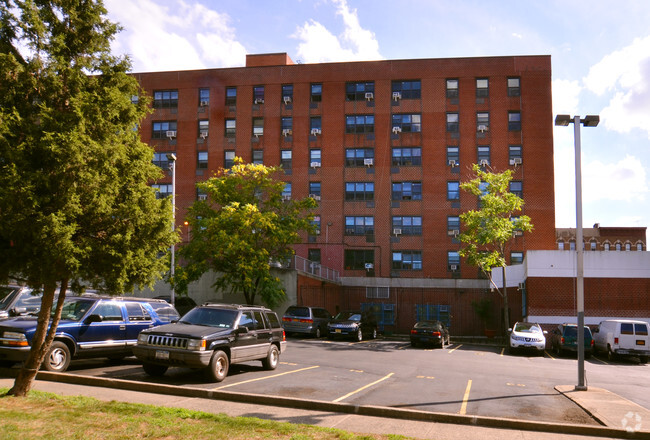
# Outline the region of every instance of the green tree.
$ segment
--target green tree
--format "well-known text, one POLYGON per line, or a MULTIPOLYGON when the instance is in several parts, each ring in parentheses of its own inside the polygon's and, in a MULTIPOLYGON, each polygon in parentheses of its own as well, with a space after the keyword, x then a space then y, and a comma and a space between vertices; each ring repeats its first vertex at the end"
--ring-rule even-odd
POLYGON ((110 55, 110 42, 119 28, 105 18, 106 11, 100 0, 0 0, 0 189, 0 281, 19 280, 44 292, 36 331, 29 354, 9 394, 23 396, 27 393, 55 335, 67 289, 91 286, 115 293, 129 291, 135 286, 150 285, 169 265, 161 256, 178 237, 171 229, 171 203, 167 200, 158 200, 147 183, 161 176, 161 171, 152 164, 153 150, 141 141, 135 128, 148 111, 147 99, 136 100, 140 90, 137 81, 127 73, 130 68, 129 59, 110 55), (53 309, 56 288, 60 290, 57 303, 53 309))
POLYGON ((480 201, 480 209, 467 211, 460 216, 463 226, 459 239, 464 245, 459 254, 466 258, 468 263, 478 267, 489 280, 490 284, 502 296, 504 307, 504 322, 505 330, 509 327, 508 297, 505 272, 507 252, 510 244, 517 232, 531 232, 533 228, 529 216, 519 214, 525 201, 509 191, 509 184, 512 179, 513 170, 507 170, 501 173, 496 173, 485 171, 478 165, 474 164, 472 169, 475 177, 460 185, 461 189, 478 197, 480 201), (492 269, 501 266, 503 274, 503 286, 500 290, 492 279, 492 269))
POLYGON ((311 211, 316 205, 315 200, 309 197, 301 200, 284 200, 282 196, 285 182, 273 178, 275 173, 281 172, 281 168, 254 164, 245 164, 237 157, 231 169, 222 169, 213 177, 196 185, 208 196, 207 200, 199 200, 190 207, 187 220, 192 232, 191 241, 179 250, 179 255, 185 264, 175 269, 173 284, 181 293, 186 292, 189 283, 197 280, 205 273, 211 270, 216 273, 217 279, 213 287, 217 290, 243 294, 248 304, 254 304, 258 295, 268 306, 273 306, 286 296, 280 281, 270 273, 270 262, 284 262, 293 255, 292 245, 299 242, 301 231, 313 231, 313 215, 311 211))

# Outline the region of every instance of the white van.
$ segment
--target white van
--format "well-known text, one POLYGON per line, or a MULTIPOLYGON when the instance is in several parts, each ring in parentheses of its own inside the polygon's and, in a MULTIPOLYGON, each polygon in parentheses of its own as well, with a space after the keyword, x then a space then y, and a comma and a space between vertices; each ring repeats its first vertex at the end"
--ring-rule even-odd
POLYGON ((611 360, 617 356, 639 356, 641 363, 646 363, 650 354, 650 342, 649 329, 650 325, 646 321, 628 320, 606 320, 601 322, 593 334, 594 342, 594 347, 596 351, 606 353, 609 360, 611 360))

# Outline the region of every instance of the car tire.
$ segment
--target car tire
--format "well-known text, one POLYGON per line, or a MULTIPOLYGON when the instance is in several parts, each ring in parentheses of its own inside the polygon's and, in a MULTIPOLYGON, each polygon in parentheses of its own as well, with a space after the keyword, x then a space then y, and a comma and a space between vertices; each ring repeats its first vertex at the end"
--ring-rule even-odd
POLYGON ((321 338, 322 334, 321 332, 321 328, 319 327, 317 327, 314 337, 315 336, 316 339, 321 338))
POLYGON ((418 344, 416 343, 418 342, 412 341, 411 340, 410 345, 413 347, 417 347, 418 344))
POLYGON ((639 359, 640 359, 640 363, 642 364, 646 364, 648 361, 648 356, 640 356, 639 359))
POLYGON ((361 329, 359 328, 356 333, 355 338, 356 341, 361 342, 363 339, 363 333, 361 329))
POLYGON ((272 370, 276 369, 279 362, 279 358, 280 354, 277 346, 272 344, 269 349, 269 351, 266 358, 262 360, 262 364, 265 370, 272 370))
POLYGON ((71 357, 70 351, 67 345, 60 341, 54 341, 51 346, 43 362, 43 369, 47 371, 56 372, 62 372, 66 371, 70 363, 71 357))
POLYGON ((229 360, 227 355, 222 351, 218 349, 212 356, 208 370, 208 375, 211 380, 215 382, 219 382, 223 381, 226 377, 228 373, 229 365, 229 360))
POLYGON ((607 350, 607 360, 610 361, 614 361, 616 358, 616 354, 612 351, 611 346, 608 345, 607 350))
POLYGON ((160 365, 149 363, 143 363, 143 369, 147 375, 154 377, 158 377, 163 376, 166 372, 168 368, 168 366, 160 365))

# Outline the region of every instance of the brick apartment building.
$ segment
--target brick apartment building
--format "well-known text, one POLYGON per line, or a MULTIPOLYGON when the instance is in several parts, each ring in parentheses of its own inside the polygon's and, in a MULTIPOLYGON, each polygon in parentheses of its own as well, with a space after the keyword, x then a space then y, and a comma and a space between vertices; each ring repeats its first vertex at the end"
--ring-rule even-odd
MULTIPOLYGON (((399 60, 295 65, 286 54, 247 55, 246 67, 134 74, 145 91, 154 98, 154 112, 141 125, 142 140, 156 147, 155 161, 164 169, 168 166, 166 154, 175 152, 177 220, 183 237, 189 236, 182 223, 188 206, 203 195, 197 193, 195 182, 208 178, 214 170, 229 166, 236 155, 250 162, 284 166, 285 196, 299 198, 312 196, 319 200, 316 219, 321 230, 319 235, 307 236, 295 247, 296 255, 341 274, 334 284, 301 273, 297 282, 295 300, 301 302, 315 301, 335 309, 378 303, 396 328, 410 326, 423 309, 454 315, 460 332, 471 332, 476 320, 468 314, 461 325, 461 308, 467 309, 472 298, 489 291, 488 283, 458 257, 459 244, 454 234, 460 229, 459 214, 478 205, 476 197, 459 191, 458 184, 470 177, 470 166, 477 162, 497 172, 510 168, 515 174, 510 189, 525 198, 524 213, 531 217, 535 232, 514 238, 509 263, 520 263, 528 249, 556 250, 550 56, 517 56, 472 58, 399 60)), ((171 177, 155 183, 163 195, 171 192, 171 177)))

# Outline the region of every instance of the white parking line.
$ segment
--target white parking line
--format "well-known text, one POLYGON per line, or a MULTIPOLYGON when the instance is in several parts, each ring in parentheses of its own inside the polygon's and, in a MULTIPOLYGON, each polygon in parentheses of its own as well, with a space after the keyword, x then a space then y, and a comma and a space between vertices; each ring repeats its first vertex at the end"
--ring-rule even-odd
POLYGON ((392 373, 390 373, 384 377, 376 381, 366 385, 341 397, 337 399, 333 400, 333 402, 338 402, 343 400, 359 392, 385 380, 391 377, 394 373, 390 372, 392 373))
POLYGON ((249 380, 235 383, 222 386, 221 387, 213 388, 213 390, 218 390, 234 386, 253 382, 268 379, 277 377, 298 372, 312 369, 320 367, 318 366, 313 366, 290 371, 282 373, 269 376, 262 377, 249 380))

